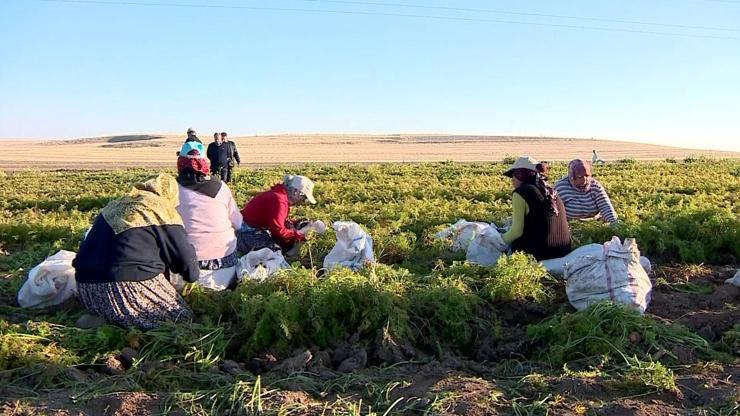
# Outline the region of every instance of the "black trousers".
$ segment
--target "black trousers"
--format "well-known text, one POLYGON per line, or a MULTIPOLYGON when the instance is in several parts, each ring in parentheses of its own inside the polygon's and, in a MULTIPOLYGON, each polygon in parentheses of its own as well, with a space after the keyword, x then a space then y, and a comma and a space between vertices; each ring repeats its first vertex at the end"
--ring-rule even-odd
POLYGON ((216 167, 212 170, 212 174, 218 175, 222 181, 228 183, 232 181, 231 168, 227 166, 225 167, 216 167))

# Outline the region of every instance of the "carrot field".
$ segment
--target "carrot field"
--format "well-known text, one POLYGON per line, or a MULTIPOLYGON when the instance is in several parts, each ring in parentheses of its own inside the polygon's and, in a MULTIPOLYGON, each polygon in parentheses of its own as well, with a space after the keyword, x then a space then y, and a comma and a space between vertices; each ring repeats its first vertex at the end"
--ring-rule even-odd
MULTIPOLYGON (((595 176, 609 192, 621 222, 613 227, 594 220, 571 222, 575 245, 606 242, 613 236, 636 238, 642 254, 652 260, 653 300, 645 315, 605 302, 578 313, 569 305, 562 281, 548 275, 543 266, 522 253, 502 257, 495 266, 486 267, 465 263, 465 254, 450 251, 451 242, 433 236, 458 219, 501 223, 511 215, 511 180, 501 175, 511 162, 471 164, 453 162, 363 165, 309 165, 258 169, 238 168, 232 190, 240 207, 254 194, 282 180, 285 173, 306 175, 315 181, 316 205, 293 208, 292 216, 331 221, 357 221, 373 238, 377 263, 360 271, 321 269, 322 260, 336 242, 333 231, 312 237, 287 269, 262 282, 243 282, 233 291, 214 292, 194 285, 183 293, 196 316, 193 321, 144 332, 109 326, 82 330, 73 324, 85 311, 75 299, 51 309, 22 309, 14 299, 30 268, 60 249, 75 251, 95 215, 112 199, 126 193, 133 183, 159 173, 150 169, 85 171, 79 170, 0 172, 0 414, 24 414, 369 415, 489 415, 737 415, 740 411, 740 288, 724 283, 740 266, 740 160, 685 159, 646 162, 624 159, 593 167, 595 176)), ((566 174, 566 164, 557 161, 549 172, 553 182, 566 174)))

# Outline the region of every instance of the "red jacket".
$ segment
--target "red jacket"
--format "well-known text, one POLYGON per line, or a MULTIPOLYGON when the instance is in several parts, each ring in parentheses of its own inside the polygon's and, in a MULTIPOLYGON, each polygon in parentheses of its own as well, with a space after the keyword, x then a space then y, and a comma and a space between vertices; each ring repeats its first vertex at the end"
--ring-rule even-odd
POLYGON ((257 229, 268 229, 273 239, 282 247, 289 247, 297 241, 301 241, 305 239, 304 235, 300 232, 294 229, 288 217, 290 207, 288 200, 287 189, 285 185, 281 184, 276 184, 268 191, 257 194, 251 199, 241 211, 244 222, 250 226, 257 229))

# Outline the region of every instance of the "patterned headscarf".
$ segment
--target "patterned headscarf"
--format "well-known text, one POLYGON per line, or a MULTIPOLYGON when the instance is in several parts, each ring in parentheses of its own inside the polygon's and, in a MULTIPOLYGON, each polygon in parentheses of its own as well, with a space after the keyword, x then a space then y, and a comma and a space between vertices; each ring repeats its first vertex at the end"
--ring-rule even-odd
POLYGON ((568 166, 568 178, 570 183, 572 187, 581 192, 587 192, 590 190, 591 184, 592 169, 590 161, 579 159, 575 159, 570 162, 568 166), (577 186, 575 182, 576 176, 585 176, 587 181, 581 186, 577 186))
POLYGON ((154 225, 182 225, 182 219, 176 209, 179 202, 179 189, 175 178, 166 174, 161 174, 143 183, 137 183, 127 195, 112 201, 102 210, 101 214, 117 235, 118 234, 132 228, 154 225))
POLYGON ((205 157, 197 150, 192 150, 186 155, 179 154, 177 161, 177 167, 178 173, 181 173, 189 171, 197 174, 208 175, 210 171, 210 165, 209 160, 205 157))
POLYGON ((536 170, 522 168, 514 169, 513 176, 522 182, 535 186, 542 194, 547 202, 546 209, 549 212, 555 215, 559 214, 557 206, 557 192, 548 182, 548 178, 545 172, 546 167, 541 164, 537 164, 536 170))

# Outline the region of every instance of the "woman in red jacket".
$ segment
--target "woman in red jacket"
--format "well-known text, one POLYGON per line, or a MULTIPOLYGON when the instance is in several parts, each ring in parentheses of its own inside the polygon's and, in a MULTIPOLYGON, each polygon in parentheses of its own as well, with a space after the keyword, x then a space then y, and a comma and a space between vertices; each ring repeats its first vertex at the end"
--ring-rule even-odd
POLYGON ((237 236, 237 248, 240 252, 245 253, 267 247, 276 250, 289 251, 297 242, 305 240, 305 235, 298 230, 295 223, 288 218, 291 206, 307 203, 316 204, 313 194, 314 183, 305 176, 286 175, 283 183, 274 185, 270 190, 255 195, 241 211, 244 222, 242 227, 237 236))

